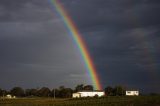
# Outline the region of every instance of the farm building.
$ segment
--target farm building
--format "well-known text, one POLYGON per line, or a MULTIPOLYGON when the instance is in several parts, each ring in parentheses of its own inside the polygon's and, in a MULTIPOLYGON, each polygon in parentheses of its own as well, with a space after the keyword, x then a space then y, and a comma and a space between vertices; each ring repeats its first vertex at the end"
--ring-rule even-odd
POLYGON ((138 96, 139 95, 139 91, 126 91, 126 96, 138 96))
POLYGON ((93 96, 101 97, 105 95, 104 91, 79 91, 81 92, 73 93, 72 96, 74 98, 87 97, 95 97, 93 96))
POLYGON ((13 96, 9 94, 5 96, 7 97, 5 98, 9 99, 16 98, 16 96, 13 96))
POLYGON ((12 99, 12 95, 8 94, 7 96, 6 94, 6 98, 10 99, 11 97, 12 99))

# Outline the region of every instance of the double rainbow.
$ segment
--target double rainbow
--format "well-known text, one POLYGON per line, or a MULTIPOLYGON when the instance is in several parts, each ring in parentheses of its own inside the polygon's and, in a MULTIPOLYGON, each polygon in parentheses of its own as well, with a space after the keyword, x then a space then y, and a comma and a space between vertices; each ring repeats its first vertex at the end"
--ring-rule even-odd
POLYGON ((102 89, 98 75, 96 71, 96 69, 91 58, 89 53, 86 47, 85 42, 84 42, 82 37, 81 36, 81 35, 78 30, 76 26, 71 18, 67 13, 65 9, 62 4, 61 4, 59 0, 49 0, 50 3, 54 6, 61 17, 66 26, 70 33, 71 33, 72 37, 76 43, 78 48, 79 48, 81 54, 85 64, 87 71, 88 72, 89 72, 90 77, 92 81, 92 83, 94 87, 96 90, 100 90, 102 89))

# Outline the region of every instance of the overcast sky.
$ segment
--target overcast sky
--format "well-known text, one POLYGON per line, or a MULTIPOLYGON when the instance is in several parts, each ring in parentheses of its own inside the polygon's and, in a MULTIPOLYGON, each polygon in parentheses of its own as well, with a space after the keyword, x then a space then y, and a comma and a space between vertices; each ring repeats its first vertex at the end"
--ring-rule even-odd
MULTIPOLYGON (((90 53, 93 59, 103 87, 119 85, 123 85, 129 88, 139 89, 146 92, 160 92, 160 13, 159 15, 160 7, 160 0, 59 0, 63 5, 77 26, 79 31, 84 39, 90 53)), ((52 4, 47 0, 0 0, 0 88, 6 89, 10 89, 15 86, 20 86, 24 88, 33 88, 45 86, 52 88, 62 85, 73 88, 78 84, 91 84, 91 82, 85 68, 79 52, 71 38, 61 18, 56 11, 52 4)))

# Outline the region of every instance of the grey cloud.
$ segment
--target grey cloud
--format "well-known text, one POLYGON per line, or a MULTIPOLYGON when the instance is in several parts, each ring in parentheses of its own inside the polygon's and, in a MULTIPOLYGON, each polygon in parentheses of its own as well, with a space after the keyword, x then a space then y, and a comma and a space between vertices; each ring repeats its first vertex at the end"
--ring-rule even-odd
MULTIPOLYGON (((79 72, 86 73, 83 63, 80 59, 79 53, 66 29, 62 21, 57 16, 51 8, 46 1, 44 6, 42 2, 34 2, 25 0, 25 2, 21 1, 22 2, 16 3, 19 1, 9 2, 5 1, 1 1, 1 10, 3 10, 3 14, 1 14, 0 19, 0 34, 1 32, 0 41, 0 54, 1 78, 0 85, 5 88, 10 88, 14 86, 21 86, 26 88, 33 87, 47 86, 51 88, 60 86, 61 84, 67 86, 73 87, 76 82, 72 83, 68 82, 72 80, 76 80, 79 82, 84 82, 83 80, 88 78, 86 76, 82 79, 78 79, 70 77, 70 74, 73 73, 78 74, 79 72)), ((85 81, 89 83, 91 81, 85 81)))
POLYGON ((15 21, 32 22, 38 22, 36 21, 40 22, 43 21, 50 20, 54 17, 55 18, 54 14, 53 16, 52 14, 52 10, 51 10, 48 2, 44 2, 43 0, 39 1, 41 0, 17 0, 13 1, 7 0, 4 0, 0 1, 0 13, 1 11, 0 17, 0 21, 3 22, 7 22, 11 21, 11 22, 15 21))
POLYGON ((152 26, 156 24, 158 25, 159 23, 158 18, 159 20, 160 14, 159 16, 157 9, 158 11, 160 6, 159 2, 157 3, 145 1, 135 1, 119 0, 121 1, 113 0, 107 0, 109 1, 101 0, 100 1, 94 0, 89 0, 85 1, 76 1, 78 2, 77 4, 73 4, 68 2, 68 4, 66 4, 66 7, 68 11, 72 16, 74 20, 77 24, 81 31, 86 30, 92 28, 97 28, 99 25, 100 29, 105 27, 106 29, 109 28, 114 28, 117 30, 122 29, 139 27, 148 26, 152 26))
MULTIPOLYGON (((160 1, 158 0, 136 0, 132 1, 124 0, 60 0, 65 9, 78 27, 79 32, 80 32, 93 59, 103 86, 120 84, 135 88, 140 88, 146 91, 151 91, 160 92, 158 85, 160 81, 159 77, 160 61, 159 52, 160 54, 160 37, 159 33, 160 23, 159 19, 160 1), (150 85, 154 84, 154 88, 150 85)), ((17 84, 27 87, 37 86, 50 86, 48 87, 63 85, 73 86, 79 83, 91 83, 86 71, 82 60, 80 60, 80 55, 69 34, 63 22, 58 15, 54 8, 48 1, 40 0, 16 0, 12 1, 6 0, 0 0, 0 34, 1 32, 0 41, 0 60, 1 72, 3 76, 0 84, 6 80, 5 76, 9 76, 9 78, 6 82, 12 85, 3 85, 8 88, 17 84), (14 75, 7 75, 12 71, 14 75), (27 77, 31 78, 27 81, 27 77), (21 76, 20 75, 24 76, 24 80, 21 76)))

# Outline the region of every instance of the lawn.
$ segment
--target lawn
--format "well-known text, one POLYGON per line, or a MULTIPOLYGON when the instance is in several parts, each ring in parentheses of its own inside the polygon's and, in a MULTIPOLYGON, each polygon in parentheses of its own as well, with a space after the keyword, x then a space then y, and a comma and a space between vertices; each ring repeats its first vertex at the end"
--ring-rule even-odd
POLYGON ((10 99, 6 99, 4 100, 0 99, 0 106, 160 106, 160 96, 143 96, 133 97, 129 97, 123 96, 125 97, 118 97, 114 96, 112 97, 94 98, 89 98, 71 99, 62 99, 44 98, 28 98, 10 99))

